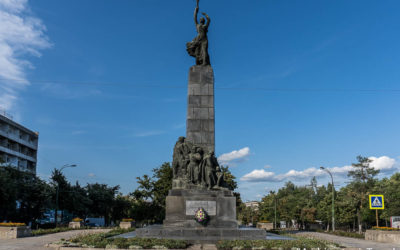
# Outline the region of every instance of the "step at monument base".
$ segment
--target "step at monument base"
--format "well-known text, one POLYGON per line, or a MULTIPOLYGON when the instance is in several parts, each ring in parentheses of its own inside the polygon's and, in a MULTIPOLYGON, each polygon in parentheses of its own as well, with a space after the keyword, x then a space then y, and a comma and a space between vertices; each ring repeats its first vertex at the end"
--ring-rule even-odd
POLYGON ((266 239, 267 235, 265 230, 261 229, 251 228, 235 228, 237 229, 229 228, 209 228, 205 227, 195 228, 167 228, 161 225, 157 226, 153 226, 142 228, 136 230, 136 237, 145 238, 173 239, 185 240, 191 243, 215 243, 221 240, 261 240, 266 239))

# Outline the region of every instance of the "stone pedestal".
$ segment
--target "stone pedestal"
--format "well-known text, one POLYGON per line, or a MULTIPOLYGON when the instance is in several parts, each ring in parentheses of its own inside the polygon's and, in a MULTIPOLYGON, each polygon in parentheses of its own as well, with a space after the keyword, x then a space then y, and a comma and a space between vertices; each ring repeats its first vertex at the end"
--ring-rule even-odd
POLYGON ((207 227, 222 228, 237 228, 238 226, 236 219, 236 199, 233 195, 232 191, 193 190, 188 190, 172 189, 166 199, 166 218, 163 223, 164 227, 202 228, 205 228, 194 220, 195 211, 200 208, 203 208, 209 214, 210 219, 207 227))
POLYGON ((400 231, 392 231, 374 230, 366 230, 365 235, 365 240, 387 243, 395 243, 400 244, 400 231))
POLYGON ((159 226, 139 229, 136 230, 137 237, 152 238, 161 238, 182 239, 194 243, 213 243, 223 239, 266 239, 266 234, 265 230, 259 229, 239 229, 236 219, 236 198, 231 191, 226 190, 172 189, 166 199, 166 218, 164 221, 163 226, 159 226), (202 207, 210 217, 209 223, 205 226, 195 221, 194 215, 196 210, 202 207))
POLYGON ((31 231, 30 227, 26 226, 10 227, 6 227, 0 226, 0 239, 12 239, 31 236, 31 231))
POLYGON ((132 228, 135 226, 135 222, 120 222, 119 227, 123 229, 127 229, 132 228))
POLYGON ((259 222, 257 224, 257 228, 261 229, 270 230, 274 229, 274 225, 273 223, 259 222))
POLYGON ((69 228, 75 228, 73 229, 80 228, 81 228, 83 223, 81 222, 75 222, 71 221, 73 222, 69 222, 69 228))
POLYGON ((214 76, 212 66, 200 66, 196 65, 191 67, 189 72, 188 93, 187 119, 186 128, 186 139, 192 143, 203 147, 211 151, 215 151, 215 130, 214 97, 214 76))

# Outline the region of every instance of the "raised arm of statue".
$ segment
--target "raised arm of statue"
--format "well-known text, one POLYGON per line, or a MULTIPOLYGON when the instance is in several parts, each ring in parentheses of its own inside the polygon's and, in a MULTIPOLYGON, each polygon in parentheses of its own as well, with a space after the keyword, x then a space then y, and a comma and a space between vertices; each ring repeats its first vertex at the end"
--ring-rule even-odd
POLYGON ((205 13, 203 12, 202 14, 206 17, 207 21, 206 25, 204 26, 209 27, 210 23, 210 21, 211 21, 209 16, 205 13))
POLYGON ((198 17, 199 7, 196 7, 194 13, 194 19, 196 26, 198 23, 198 17))

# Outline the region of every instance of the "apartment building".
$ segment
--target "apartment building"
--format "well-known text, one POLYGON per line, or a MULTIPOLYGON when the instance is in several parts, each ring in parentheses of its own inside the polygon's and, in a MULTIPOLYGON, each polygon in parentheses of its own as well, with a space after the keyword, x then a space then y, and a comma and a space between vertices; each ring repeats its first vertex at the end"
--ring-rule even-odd
POLYGON ((38 132, 34 132, 19 124, 13 121, 11 117, 7 117, 7 114, 4 112, 0 114, 0 158, 4 161, 4 165, 10 165, 22 171, 27 171, 36 174, 37 153, 38 147, 38 132))
POLYGON ((248 207, 250 207, 252 210, 257 211, 259 210, 259 202, 257 201, 248 201, 250 202, 245 202, 245 206, 248 207))

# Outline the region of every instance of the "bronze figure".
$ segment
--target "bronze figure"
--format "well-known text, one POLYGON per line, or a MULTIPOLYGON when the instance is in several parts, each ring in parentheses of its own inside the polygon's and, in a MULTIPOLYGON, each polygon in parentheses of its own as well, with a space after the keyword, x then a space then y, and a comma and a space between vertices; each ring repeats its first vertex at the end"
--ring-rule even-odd
POLYGON ((187 51, 189 55, 196 58, 196 65, 201 65, 203 66, 210 65, 210 61, 208 51, 208 39, 207 35, 208 31, 208 28, 210 24, 210 18, 205 12, 201 13, 207 18, 207 23, 204 17, 200 17, 200 22, 198 22, 199 0, 197 0, 197 5, 195 9, 194 16, 195 26, 196 24, 197 35, 192 41, 187 43, 187 51))

